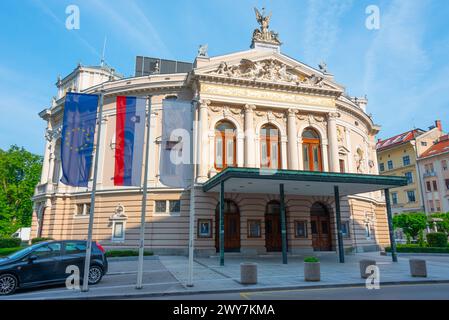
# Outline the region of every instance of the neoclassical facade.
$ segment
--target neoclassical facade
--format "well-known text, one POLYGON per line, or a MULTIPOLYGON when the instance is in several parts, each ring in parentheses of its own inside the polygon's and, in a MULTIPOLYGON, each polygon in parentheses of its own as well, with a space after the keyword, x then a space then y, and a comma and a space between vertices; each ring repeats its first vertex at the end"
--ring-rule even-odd
MULTIPOLYGON (((378 175, 375 134, 380 130, 366 112, 367 99, 349 97, 323 65, 316 69, 281 53, 279 39, 262 27, 255 35, 251 49, 209 58, 206 49, 201 48, 191 71, 186 73, 160 74, 123 79, 112 70, 104 67, 95 68, 79 67, 68 78, 58 81, 59 96, 40 115, 47 123, 44 169, 34 197, 32 237, 41 236, 57 239, 86 239, 91 195, 89 189, 64 186, 60 181, 60 138, 65 92, 64 85, 75 91, 90 93, 104 92, 104 115, 101 120, 102 132, 99 156, 98 192, 96 201, 93 238, 107 247, 137 248, 139 235, 141 188, 114 186, 115 118, 115 100, 118 95, 139 96, 151 95, 152 108, 150 123, 150 151, 148 201, 145 230, 147 248, 158 253, 186 253, 188 248, 190 209, 194 200, 195 224, 195 246, 197 254, 215 254, 218 249, 218 193, 204 191, 203 185, 227 167, 378 175), (168 187, 160 182, 160 150, 165 147, 161 140, 163 99, 193 101, 193 110, 198 126, 194 140, 198 162, 195 179, 195 197, 191 198, 189 189, 168 187), (91 77, 92 81, 75 81, 80 76, 91 77)), ((226 192, 224 208, 225 250, 251 254, 281 251, 280 210, 279 194, 246 193, 233 189, 226 192)), ((299 191, 285 196, 287 249, 289 253, 337 250, 337 235, 334 198, 317 193, 304 195, 299 191)), ((389 244, 388 226, 384 199, 379 191, 342 197, 341 216, 344 250, 374 250, 389 244)))

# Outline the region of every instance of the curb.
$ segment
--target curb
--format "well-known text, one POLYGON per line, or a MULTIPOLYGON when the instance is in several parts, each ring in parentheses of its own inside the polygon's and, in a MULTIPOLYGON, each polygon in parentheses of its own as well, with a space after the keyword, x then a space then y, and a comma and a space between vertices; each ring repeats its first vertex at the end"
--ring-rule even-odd
MULTIPOLYGON (((244 293, 257 292, 263 292, 280 290, 300 290, 332 288, 363 287, 365 287, 364 283, 352 283, 348 284, 336 284, 322 285, 300 286, 265 287, 261 288, 249 288, 214 290, 203 290, 176 292, 165 292, 143 293, 118 294, 116 295, 105 295, 89 297, 80 297, 60 298, 57 300, 100 300, 117 299, 134 298, 155 297, 184 296, 202 294, 236 293, 246 292, 244 293)), ((449 284, 449 280, 424 280, 420 281, 397 281, 381 282, 380 285, 411 285, 434 284, 449 284)), ((41 300, 56 300, 54 299, 47 299, 45 298, 41 300)))

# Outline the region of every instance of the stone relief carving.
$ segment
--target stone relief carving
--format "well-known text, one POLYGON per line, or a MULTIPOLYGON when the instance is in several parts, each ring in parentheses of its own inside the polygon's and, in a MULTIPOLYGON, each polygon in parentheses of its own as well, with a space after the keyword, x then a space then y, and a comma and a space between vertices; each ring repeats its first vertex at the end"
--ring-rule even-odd
POLYGON ((310 124, 318 123, 322 123, 325 122, 325 117, 323 116, 316 115, 310 114, 306 115, 302 114, 300 114, 297 116, 299 120, 306 121, 310 124))
POLYGON ((254 80, 266 80, 276 82, 284 82, 297 85, 304 85, 314 87, 324 87, 324 77, 314 74, 310 76, 305 76, 293 73, 294 69, 274 59, 268 59, 254 62, 248 59, 242 59, 238 65, 230 65, 226 62, 221 62, 216 70, 212 74, 222 75, 229 77, 242 78, 254 80))
POLYGON ((125 214, 125 207, 121 204, 119 203, 115 209, 114 213, 110 218, 110 220, 116 220, 125 219, 128 217, 125 214))
POLYGON ((364 173, 365 171, 365 159, 364 152, 359 148, 358 148, 354 156, 356 166, 357 170, 357 173, 364 173))

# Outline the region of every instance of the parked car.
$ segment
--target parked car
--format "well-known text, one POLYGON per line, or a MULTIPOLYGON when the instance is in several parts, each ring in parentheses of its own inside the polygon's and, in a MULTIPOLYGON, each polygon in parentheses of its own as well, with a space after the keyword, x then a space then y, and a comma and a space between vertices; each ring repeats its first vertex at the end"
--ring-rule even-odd
MULTIPOLYGON (((79 240, 69 240, 65 241, 51 241, 39 243, 26 248, 10 255, 0 260, 0 295, 5 295, 14 293, 19 288, 26 288, 54 284, 64 283, 70 274, 66 273, 67 267, 74 265, 78 267, 80 271, 80 281, 82 284, 86 251, 87 241, 79 240)), ((89 272, 89 284, 93 285, 99 283, 108 270, 108 264, 103 247, 97 243, 93 241, 90 267, 89 272)))

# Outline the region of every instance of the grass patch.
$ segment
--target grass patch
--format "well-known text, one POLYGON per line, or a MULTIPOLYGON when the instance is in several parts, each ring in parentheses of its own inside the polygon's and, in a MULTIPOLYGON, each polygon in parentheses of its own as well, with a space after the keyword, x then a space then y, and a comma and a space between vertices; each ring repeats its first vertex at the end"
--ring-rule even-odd
MULTIPOLYGON (((139 254, 138 250, 110 250, 105 252, 106 257, 131 257, 138 256, 139 254)), ((144 256, 153 256, 153 252, 149 251, 144 251, 144 256)))
MULTIPOLYGON (((428 247, 426 246, 422 247, 416 244, 398 244, 397 247, 397 252, 402 253, 442 253, 449 254, 449 246, 445 247, 428 247)), ((385 248, 386 252, 391 252, 391 248, 387 247, 388 248, 385 248)))
POLYGON ((24 248, 25 247, 16 247, 14 248, 0 248, 0 257, 4 257, 16 252, 24 248))

